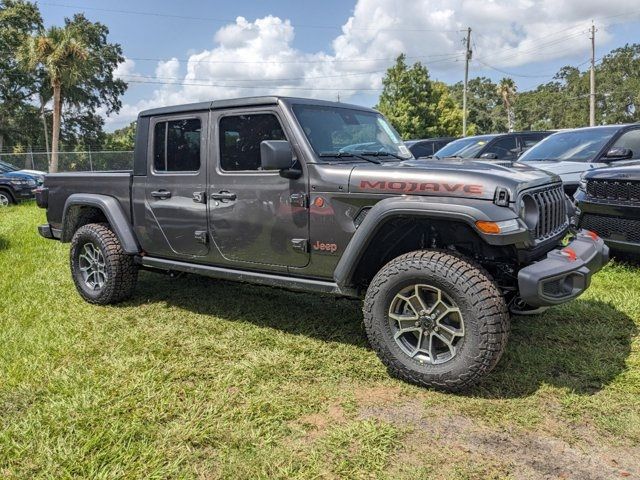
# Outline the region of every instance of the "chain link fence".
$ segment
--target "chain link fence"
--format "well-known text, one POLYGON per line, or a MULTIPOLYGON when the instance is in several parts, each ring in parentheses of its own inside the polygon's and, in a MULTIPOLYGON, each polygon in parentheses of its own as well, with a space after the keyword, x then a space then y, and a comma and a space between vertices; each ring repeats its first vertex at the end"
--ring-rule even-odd
MULTIPOLYGON (((86 151, 82 152, 58 152, 58 172, 87 171, 122 170, 133 170, 133 151, 86 151)), ((29 152, 27 153, 0 153, 0 160, 11 164, 18 168, 23 169, 39 170, 47 172, 49 167, 50 152, 29 152)))

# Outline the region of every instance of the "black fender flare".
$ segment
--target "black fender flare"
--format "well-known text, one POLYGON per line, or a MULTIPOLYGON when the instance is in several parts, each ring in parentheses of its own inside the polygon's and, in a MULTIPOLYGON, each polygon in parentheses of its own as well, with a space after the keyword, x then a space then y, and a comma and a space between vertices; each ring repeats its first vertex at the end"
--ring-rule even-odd
POLYGON ((495 222, 517 218, 516 213, 509 208, 497 206, 492 201, 469 199, 433 197, 415 197, 395 197, 384 199, 373 206, 363 221, 355 232, 338 263, 334 272, 334 279, 340 287, 349 286, 358 264, 361 258, 380 227, 393 217, 404 216, 438 219, 464 223, 468 225, 478 234, 481 239, 491 245, 502 246, 529 242, 530 234, 524 227, 517 231, 511 233, 499 235, 489 235, 479 231, 476 225, 476 221, 491 221, 495 222))
POLYGON ((60 238, 70 240, 68 221, 68 216, 72 207, 79 206, 88 206, 97 208, 102 211, 120 242, 125 253, 130 254, 135 254, 140 253, 141 249, 131 225, 125 213, 117 199, 108 195, 79 193, 70 195, 65 202, 62 221, 62 234, 60 238))

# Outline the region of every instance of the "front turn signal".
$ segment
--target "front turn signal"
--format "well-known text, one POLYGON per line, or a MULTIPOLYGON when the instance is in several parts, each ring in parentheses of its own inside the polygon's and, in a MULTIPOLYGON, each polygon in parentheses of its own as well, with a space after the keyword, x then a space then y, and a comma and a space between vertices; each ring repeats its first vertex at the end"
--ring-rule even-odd
POLYGON ((520 226, 517 219, 511 219, 513 220, 499 221, 501 222, 483 221, 476 221, 475 226, 482 232, 486 234, 501 234, 508 233, 516 231, 520 229, 520 226))
POLYGON ((499 225, 495 222, 487 221, 476 221, 476 227, 482 232, 488 234, 499 234, 501 230, 499 225))

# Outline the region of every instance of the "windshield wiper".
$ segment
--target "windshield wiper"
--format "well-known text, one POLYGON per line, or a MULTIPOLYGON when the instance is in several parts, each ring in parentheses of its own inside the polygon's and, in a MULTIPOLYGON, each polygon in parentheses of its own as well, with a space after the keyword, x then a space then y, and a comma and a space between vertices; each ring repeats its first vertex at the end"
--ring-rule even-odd
POLYGON ((409 160, 394 153, 382 150, 383 151, 362 151, 361 153, 362 155, 377 156, 389 156, 393 157, 402 161, 409 160))
POLYGON ((361 159, 371 163, 377 164, 381 164, 381 162, 377 160, 368 158, 367 157, 349 152, 342 152, 337 151, 333 152, 320 152, 319 155, 321 157, 345 158, 353 157, 361 159))

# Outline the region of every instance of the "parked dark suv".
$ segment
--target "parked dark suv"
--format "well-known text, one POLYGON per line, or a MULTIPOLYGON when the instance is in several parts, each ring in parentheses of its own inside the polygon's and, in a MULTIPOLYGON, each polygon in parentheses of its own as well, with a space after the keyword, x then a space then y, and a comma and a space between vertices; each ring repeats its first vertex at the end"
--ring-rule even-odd
POLYGON ((436 152, 433 157, 442 158, 478 158, 490 160, 504 160, 513 161, 517 159, 520 154, 537 143, 541 140, 548 136, 554 132, 540 131, 530 132, 516 132, 501 134, 491 134, 467 137, 462 138, 451 142, 436 152))
POLYGON ((579 225, 584 228, 588 228, 601 236, 613 251, 640 254, 640 161, 634 164, 620 167, 602 168, 585 173, 575 197, 580 211, 579 225))
POLYGON ((5 207, 23 200, 34 198, 34 190, 36 187, 36 181, 32 179, 10 176, 0 173, 0 207, 5 207))
POLYGON ((433 156, 437 151, 456 139, 456 137, 437 137, 439 138, 434 138, 410 140, 404 142, 415 158, 424 158, 433 156))

